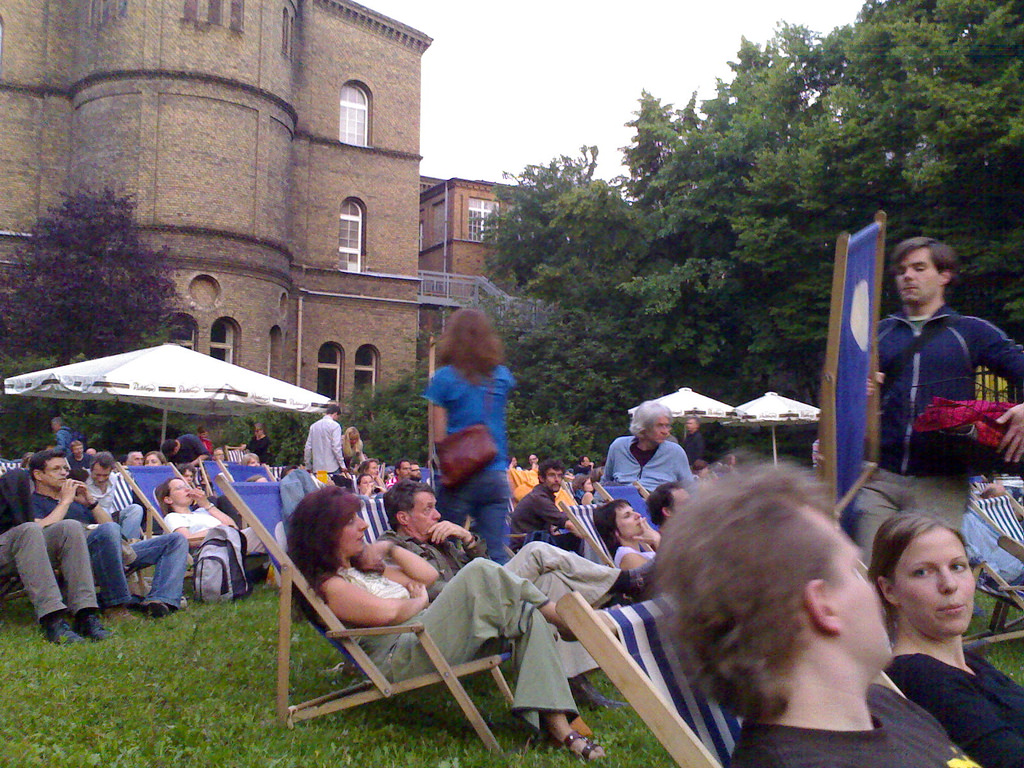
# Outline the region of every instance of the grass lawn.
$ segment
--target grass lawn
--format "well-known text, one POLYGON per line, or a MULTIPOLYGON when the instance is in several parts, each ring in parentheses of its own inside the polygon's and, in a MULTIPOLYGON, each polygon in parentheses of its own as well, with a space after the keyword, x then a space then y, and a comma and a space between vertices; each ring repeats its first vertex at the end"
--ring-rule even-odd
MULTIPOLYGON (((276 644, 276 591, 264 585, 245 601, 226 605, 191 604, 189 609, 159 621, 136 618, 109 625, 117 634, 106 642, 57 647, 44 642, 26 598, 0 605, 0 678, 3 688, 3 715, 0 719, 0 765, 5 766, 231 766, 367 766, 430 766, 435 768, 576 766, 581 763, 566 751, 543 745, 524 748, 530 731, 510 712, 486 673, 467 680, 468 691, 488 720, 505 753, 497 756, 486 751, 445 689, 440 685, 298 724, 292 731, 275 721, 273 703, 276 644)), ((609 754, 605 766, 671 765, 669 757, 631 709, 584 714, 609 754)), ((293 638, 293 693, 305 699, 334 689, 343 678, 329 669, 340 661, 339 655, 304 623, 296 623, 293 638)), ((605 694, 621 698, 602 675, 592 677, 605 694)))
MULTIPOLYGON (((3 687, 3 715, 0 719, 0 766, 122 766, 156 768, 175 766, 332 766, 428 766, 435 768, 576 766, 581 763, 565 751, 544 745, 525 747, 529 731, 509 711, 486 673, 467 680, 468 691, 490 722, 505 754, 492 756, 483 747, 444 688, 437 686, 303 723, 290 730, 275 721, 273 707, 276 612, 276 591, 261 586, 250 599, 227 605, 196 605, 163 620, 130 619, 112 626, 117 636, 102 643, 57 647, 44 642, 25 599, 0 606, 0 677, 3 687)), ((601 763, 607 766, 672 765, 671 760, 631 709, 584 713, 610 756, 601 763)), ((333 690, 342 677, 330 670, 340 657, 304 623, 295 624, 293 650, 293 692, 304 698, 333 690)), ((988 658, 1018 681, 1024 683, 1024 642, 994 645, 988 658)), ((592 677, 606 695, 618 694, 601 674, 592 677)))

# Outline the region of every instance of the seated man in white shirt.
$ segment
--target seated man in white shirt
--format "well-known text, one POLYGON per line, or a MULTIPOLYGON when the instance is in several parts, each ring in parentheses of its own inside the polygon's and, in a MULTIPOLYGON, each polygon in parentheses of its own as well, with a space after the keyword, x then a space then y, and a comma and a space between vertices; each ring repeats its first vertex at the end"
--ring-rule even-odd
POLYGON ((141 528, 145 512, 142 506, 132 502, 132 494, 120 474, 114 471, 115 459, 111 453, 103 451, 96 454, 89 470, 89 477, 86 482, 86 487, 100 508, 108 514, 113 521, 119 524, 123 536, 129 540, 137 540, 142 538, 141 528))
MULTIPOLYGON (((154 492, 159 501, 166 526, 172 532, 182 534, 188 541, 189 547, 193 549, 199 546, 210 529, 221 525, 238 529, 236 522, 212 503, 203 490, 189 486, 183 479, 175 477, 159 485, 154 492)), ((250 527, 239 530, 246 540, 246 552, 251 553, 262 553, 266 551, 250 527)))

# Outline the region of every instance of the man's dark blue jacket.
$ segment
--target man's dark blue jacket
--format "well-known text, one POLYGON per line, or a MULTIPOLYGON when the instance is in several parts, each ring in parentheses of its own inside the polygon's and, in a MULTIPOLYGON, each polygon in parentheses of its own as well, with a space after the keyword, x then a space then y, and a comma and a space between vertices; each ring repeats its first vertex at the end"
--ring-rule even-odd
POLYGON ((942 327, 893 376, 889 376, 916 334, 913 326, 902 311, 886 318, 878 325, 879 368, 886 376, 881 391, 881 438, 880 467, 902 475, 959 475, 967 472, 972 447, 966 440, 934 432, 913 432, 913 421, 936 396, 954 400, 976 400, 974 372, 978 366, 986 366, 1018 388, 1024 381, 1024 350, 996 326, 980 318, 961 315, 944 306, 925 322, 925 327, 938 323, 942 327))

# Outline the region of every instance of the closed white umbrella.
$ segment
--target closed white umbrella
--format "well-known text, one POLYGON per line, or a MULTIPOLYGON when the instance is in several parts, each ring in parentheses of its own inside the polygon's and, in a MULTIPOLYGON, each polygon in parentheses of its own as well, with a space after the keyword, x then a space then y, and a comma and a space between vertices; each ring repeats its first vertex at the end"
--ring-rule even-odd
POLYGON ((266 408, 307 413, 321 412, 330 401, 325 396, 173 344, 159 346, 10 377, 4 380, 5 394, 70 399, 112 400, 147 405, 164 410, 165 424, 167 411, 206 415, 246 413, 266 408))
MULTIPOLYGON (((683 387, 677 391, 658 398, 654 401, 667 407, 673 418, 690 417, 696 418, 700 421, 715 421, 736 417, 736 410, 731 406, 696 392, 688 387, 683 387)), ((632 415, 639 406, 635 406, 627 411, 632 415)))
POLYGON ((761 397, 738 406, 735 410, 739 418, 735 421, 727 423, 731 426, 771 426, 772 434, 773 461, 777 464, 777 454, 775 428, 779 425, 816 423, 819 419, 820 409, 780 395, 774 392, 768 392, 761 397))

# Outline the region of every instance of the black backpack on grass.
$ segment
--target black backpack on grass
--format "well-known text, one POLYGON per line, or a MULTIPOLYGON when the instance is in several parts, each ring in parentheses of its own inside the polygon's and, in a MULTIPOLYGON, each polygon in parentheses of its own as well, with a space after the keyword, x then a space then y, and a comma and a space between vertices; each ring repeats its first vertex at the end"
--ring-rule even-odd
POLYGON ((246 550, 246 541, 237 529, 224 525, 220 525, 208 530, 194 558, 194 591, 196 599, 203 602, 225 602, 247 596, 251 591, 243 566, 246 550))

